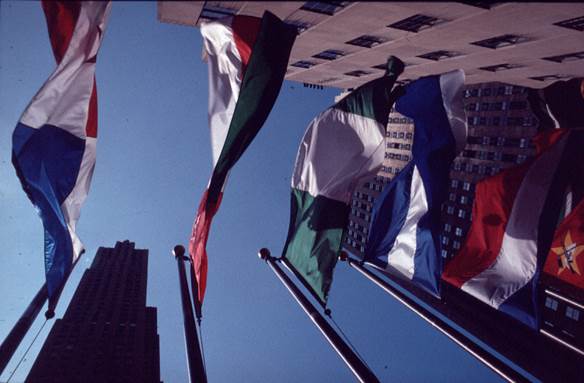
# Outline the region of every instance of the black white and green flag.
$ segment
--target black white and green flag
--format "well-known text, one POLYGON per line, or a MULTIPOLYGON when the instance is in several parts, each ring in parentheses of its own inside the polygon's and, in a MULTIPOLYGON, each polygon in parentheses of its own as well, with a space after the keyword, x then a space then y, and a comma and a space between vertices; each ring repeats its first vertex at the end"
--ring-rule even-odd
POLYGON ((363 179, 374 175, 380 170, 384 157, 384 137, 392 100, 391 88, 396 76, 385 76, 362 85, 336 104, 319 114, 309 125, 300 145, 291 182, 291 215, 288 235, 282 255, 296 275, 314 294, 324 306, 332 281, 332 275, 340 248, 343 231, 347 224, 350 209, 349 204, 356 185, 363 179))

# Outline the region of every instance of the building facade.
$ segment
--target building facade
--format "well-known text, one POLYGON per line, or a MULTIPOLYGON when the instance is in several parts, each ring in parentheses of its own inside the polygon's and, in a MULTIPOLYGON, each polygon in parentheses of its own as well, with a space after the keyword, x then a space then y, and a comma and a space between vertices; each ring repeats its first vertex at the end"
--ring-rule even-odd
POLYGON ((160 382, 159 349, 159 338, 157 332, 157 309, 146 305, 147 272, 148 250, 134 249, 134 243, 125 241, 116 243, 115 248, 99 248, 90 268, 86 270, 62 319, 57 319, 46 340, 27 378, 28 382, 160 382))

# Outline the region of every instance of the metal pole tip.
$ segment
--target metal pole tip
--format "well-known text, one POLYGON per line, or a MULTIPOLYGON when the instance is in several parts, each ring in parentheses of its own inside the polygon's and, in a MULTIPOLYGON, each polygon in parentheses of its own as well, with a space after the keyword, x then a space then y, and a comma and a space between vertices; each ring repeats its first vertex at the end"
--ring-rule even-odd
POLYGON ((185 253, 185 248, 181 245, 176 245, 173 250, 172 252, 173 256, 178 257, 183 257, 185 253))
POLYGON ((258 257, 263 260, 266 260, 270 258, 271 257, 271 253, 270 253, 269 249, 265 248, 261 248, 258 253, 258 257))
POLYGON ((343 250, 344 251, 340 251, 338 258, 338 260, 342 262, 347 261, 348 257, 348 253, 347 252, 343 250))
POLYGON ((48 309, 45 313, 45 315, 46 319, 50 319, 54 317, 55 315, 55 313, 53 309, 48 309))

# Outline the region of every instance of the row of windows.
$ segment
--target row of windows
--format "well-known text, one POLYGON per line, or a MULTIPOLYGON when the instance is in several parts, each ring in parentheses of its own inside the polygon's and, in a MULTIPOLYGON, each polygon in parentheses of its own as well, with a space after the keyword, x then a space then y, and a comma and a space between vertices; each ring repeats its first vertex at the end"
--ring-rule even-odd
MULTIPOLYGON (((580 310, 571 306, 567 306, 565 312, 565 316, 575 321, 578 321, 580 317, 580 310)), ((545 307, 553 311, 557 311, 558 309, 558 302, 557 300, 550 297, 546 297, 545 303, 545 307)))
POLYGON ((385 155, 385 159, 394 159, 404 161, 406 162, 410 160, 410 155, 406 154, 402 154, 389 152, 386 152, 385 155))
POLYGON ((534 126, 536 121, 531 117, 525 117, 521 116, 517 117, 505 117, 497 116, 493 117, 477 116, 467 116, 467 124, 470 126, 518 126, 529 127, 534 126))
MULTIPOLYGON (((472 199, 473 198, 467 195, 460 195, 458 199, 459 203, 464 205, 469 204, 471 203, 472 199)), ((454 202, 456 202, 457 198, 457 194, 452 192, 450 193, 449 194, 449 201, 454 202)))
POLYGON ((456 210, 455 206, 451 205, 443 205, 443 207, 446 206, 446 213, 449 215, 454 215, 456 211, 457 218, 466 219, 471 216, 470 215, 467 210, 461 208, 456 210))
POLYGON ((454 179, 453 178, 450 185, 452 189, 456 189, 460 186, 462 185, 462 189, 465 191, 474 191, 474 185, 469 182, 461 182, 460 180, 454 179))
POLYGON ((364 219, 366 222, 370 222, 370 214, 363 212, 356 208, 352 208, 351 210, 351 214, 356 217, 364 219))
MULTIPOLYGON (((391 117, 388 119, 388 123, 391 124, 413 124, 413 120, 407 117, 391 117)), ((407 133, 410 135, 410 139, 412 134, 412 133, 407 133)))
POLYGON ((477 97, 501 96, 505 95, 520 94, 527 92, 527 88, 519 86, 507 85, 502 86, 482 88, 477 87, 477 88, 466 89, 464 93, 464 98, 477 97))
POLYGON ((481 163, 480 165, 468 163, 463 167, 461 162, 455 162, 453 168, 454 171, 467 172, 465 173, 471 174, 475 173, 481 176, 485 176, 488 175, 493 176, 497 174, 501 171, 501 167, 497 166, 487 166, 481 163))
POLYGON ((381 170, 391 174, 398 174, 402 169, 403 168, 396 167, 394 168, 390 166, 382 166, 382 168, 381 170))
MULTIPOLYGON (((464 150, 461 156, 468 158, 472 158, 482 160, 495 161, 513 163, 520 164, 526 161, 528 155, 524 154, 518 154, 504 153, 499 151, 495 152, 486 151, 468 150, 464 150)), ((462 161, 456 161, 453 166, 455 170, 460 171, 463 166, 462 161)), ((470 168, 473 164, 467 163, 466 165, 467 171, 471 172, 470 168)))
POLYGON ((520 110, 527 109, 527 101, 500 101, 498 102, 490 102, 470 103, 465 106, 465 109, 468 111, 484 112, 489 111, 497 111, 516 110, 520 110))
POLYGON ((411 144, 406 144, 395 142, 387 142, 386 144, 386 148, 389 149, 396 149, 407 150, 411 150, 411 144))
POLYGON ((367 227, 356 222, 351 220, 349 223, 349 227, 352 228, 353 228, 357 231, 360 231, 367 235, 368 231, 368 227, 367 227))
POLYGON ((386 137, 390 138, 403 139, 408 140, 412 140, 413 138, 413 133, 411 132, 406 132, 400 131, 402 132, 394 131, 390 131, 388 130, 386 134, 386 137))
POLYGON ((354 199, 352 205, 354 207, 362 209, 368 211, 366 212, 371 212, 372 208, 370 204, 365 203, 361 202, 358 200, 354 199))
POLYGON ((358 249, 363 253, 365 250, 365 248, 363 244, 360 244, 358 243, 354 240, 347 236, 345 240, 346 243, 356 249, 358 249))
POLYGON ((530 138, 521 138, 489 136, 469 136, 467 140, 467 144, 474 145, 494 146, 505 147, 514 147, 525 148, 529 147, 530 143, 530 138))
MULTIPOLYGON (((454 229, 455 229, 454 232, 456 236, 461 237, 464 235, 464 229, 460 227, 455 226, 454 229)), ((452 225, 449 223, 445 223, 444 226, 444 232, 448 233, 452 232, 452 225)))

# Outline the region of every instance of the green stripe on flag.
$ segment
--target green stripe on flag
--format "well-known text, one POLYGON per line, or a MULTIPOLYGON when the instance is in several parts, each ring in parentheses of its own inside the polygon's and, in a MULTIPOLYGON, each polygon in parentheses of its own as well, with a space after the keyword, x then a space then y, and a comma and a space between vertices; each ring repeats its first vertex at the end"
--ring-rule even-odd
POLYGON ((304 284, 315 294, 321 304, 325 304, 332 281, 333 270, 336 264, 341 245, 343 231, 346 226, 350 210, 348 204, 322 196, 313 197, 306 191, 292 189, 291 198, 291 218, 287 240, 283 252, 283 256, 293 266, 293 270, 304 284))
POLYGON ((391 107, 394 101, 395 96, 391 97, 391 90, 395 81, 395 77, 384 76, 364 84, 353 91, 348 95, 332 107, 340 110, 365 117, 374 119, 385 127, 388 122, 388 118, 391 107))
POLYGON ((250 58, 242 83, 240 92, 222 151, 215 166, 209 187, 209 202, 215 202, 221 190, 228 172, 241 156, 262 127, 270 112, 279 93, 287 67, 291 49, 297 33, 295 28, 286 24, 271 13, 266 11, 262 19, 259 33, 253 48, 250 58))

